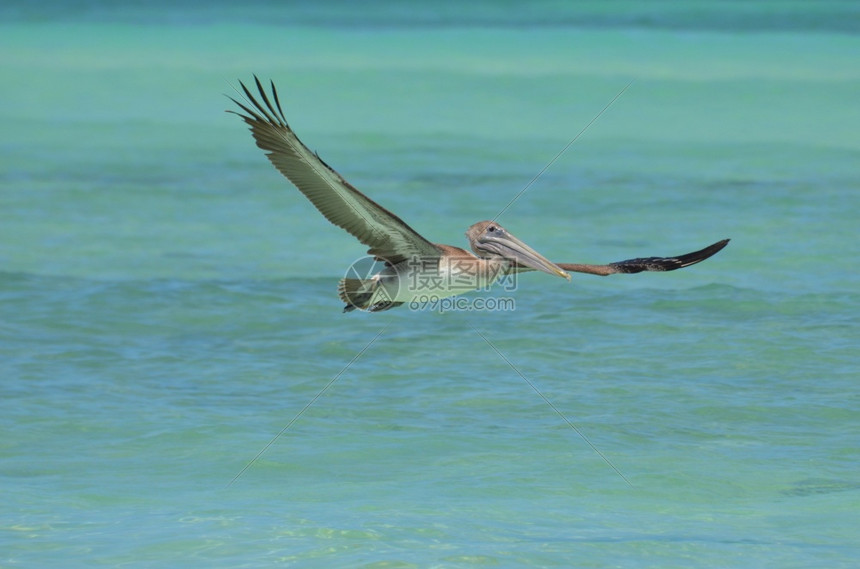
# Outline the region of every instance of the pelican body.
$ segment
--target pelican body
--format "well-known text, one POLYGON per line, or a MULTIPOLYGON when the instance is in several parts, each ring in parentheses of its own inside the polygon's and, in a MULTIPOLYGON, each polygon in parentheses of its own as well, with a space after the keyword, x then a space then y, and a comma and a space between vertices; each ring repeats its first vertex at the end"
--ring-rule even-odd
POLYGON ((357 308, 373 312, 385 310, 410 302, 430 298, 439 299, 487 288, 503 276, 534 270, 571 280, 568 271, 602 275, 648 271, 669 271, 688 266, 706 259, 725 247, 729 240, 725 239, 698 251, 674 257, 646 257, 600 265, 552 262, 516 237, 494 220, 475 223, 465 232, 472 252, 449 245, 431 243, 394 214, 361 193, 301 142, 286 121, 275 86, 271 83, 271 101, 259 79, 254 76, 259 99, 240 81, 248 106, 230 97, 245 114, 231 110, 248 124, 258 147, 265 151, 272 164, 299 189, 330 222, 344 229, 369 248, 368 253, 385 266, 373 275, 342 278, 337 290, 347 313, 357 308))
POLYGON ((436 300, 488 288, 500 278, 513 272, 515 267, 526 267, 571 279, 566 272, 511 234, 498 224, 490 221, 482 221, 471 226, 466 234, 473 248, 480 256, 450 245, 434 244, 437 251, 433 255, 421 257, 415 256, 396 263, 386 262, 385 268, 368 279, 345 278, 340 281, 338 294, 346 304, 346 312, 356 308, 377 311, 412 302, 426 303, 430 299, 436 300))

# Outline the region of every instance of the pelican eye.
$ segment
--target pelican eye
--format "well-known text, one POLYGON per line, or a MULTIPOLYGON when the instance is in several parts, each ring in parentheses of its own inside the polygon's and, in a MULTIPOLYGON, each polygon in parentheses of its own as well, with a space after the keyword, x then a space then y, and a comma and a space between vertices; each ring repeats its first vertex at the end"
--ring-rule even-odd
POLYGON ((494 232, 498 229, 494 226, 492 225, 487 228, 488 232, 494 232))

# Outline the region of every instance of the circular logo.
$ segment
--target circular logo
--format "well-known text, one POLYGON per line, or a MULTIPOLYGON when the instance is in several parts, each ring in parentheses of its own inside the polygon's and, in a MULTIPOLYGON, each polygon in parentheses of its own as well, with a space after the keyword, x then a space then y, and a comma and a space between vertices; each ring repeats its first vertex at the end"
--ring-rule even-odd
POLYGON ((359 309, 373 312, 390 308, 393 301, 399 291, 399 280, 395 274, 380 275, 391 265, 385 261, 372 256, 365 256, 358 259, 350 265, 339 285, 339 294, 341 298, 347 305, 346 310, 359 309))

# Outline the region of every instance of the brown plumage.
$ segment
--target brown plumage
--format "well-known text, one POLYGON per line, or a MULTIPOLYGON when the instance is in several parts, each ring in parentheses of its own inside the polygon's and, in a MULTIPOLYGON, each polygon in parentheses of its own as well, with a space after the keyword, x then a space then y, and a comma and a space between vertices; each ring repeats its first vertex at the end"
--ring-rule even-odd
POLYGON ((358 308, 373 311, 385 310, 431 294, 439 298, 456 295, 487 286, 503 273, 538 270, 571 280, 566 271, 603 275, 649 271, 671 271, 700 262, 720 251, 730 240, 725 239, 699 251, 675 257, 656 257, 640 258, 601 265, 550 262, 494 221, 482 221, 471 226, 466 234, 475 255, 457 247, 431 243, 394 214, 360 192, 300 141, 286 121, 275 87, 271 82, 271 100, 259 79, 254 76, 259 99, 240 81, 248 105, 231 98, 244 113, 232 111, 248 124, 258 147, 263 150, 276 169, 291 181, 331 223, 347 231, 368 247, 369 254, 386 263, 385 269, 367 279, 344 278, 337 289, 346 304, 345 312, 358 308), (448 287, 431 291, 418 289, 408 283, 447 278, 448 287))

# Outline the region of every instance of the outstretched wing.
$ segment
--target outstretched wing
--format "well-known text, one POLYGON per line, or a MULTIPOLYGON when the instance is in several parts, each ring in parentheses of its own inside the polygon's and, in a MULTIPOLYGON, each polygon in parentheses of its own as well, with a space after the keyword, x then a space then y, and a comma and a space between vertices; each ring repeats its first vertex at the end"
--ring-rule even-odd
MULTIPOLYGON (((686 267, 700 262, 712 256, 724 248, 730 240, 724 239, 701 250, 673 257, 656 257, 638 258, 601 265, 565 263, 555 263, 561 268, 566 271, 586 273, 604 276, 619 273, 631 274, 646 271, 670 271, 686 267)), ((519 265, 513 269, 519 272, 533 270, 519 265)))
POLYGON ((397 216, 361 193, 301 142, 286 122, 273 81, 271 87, 274 105, 269 99, 259 79, 255 76, 255 82, 262 103, 240 82, 251 108, 230 97, 246 114, 228 111, 238 115, 249 125, 258 147, 265 151, 272 164, 299 189, 330 222, 346 230, 369 248, 368 253, 395 264, 413 257, 434 258, 440 255, 438 248, 420 235, 397 216))

